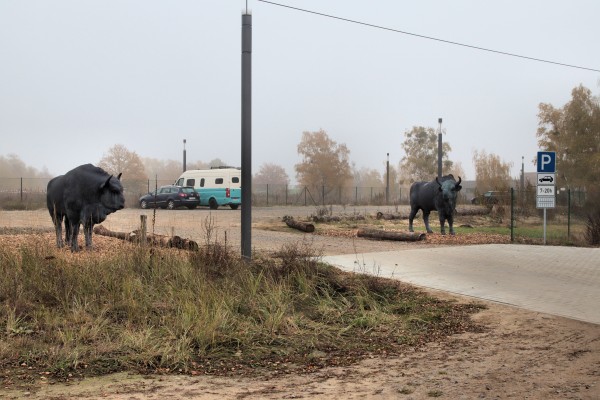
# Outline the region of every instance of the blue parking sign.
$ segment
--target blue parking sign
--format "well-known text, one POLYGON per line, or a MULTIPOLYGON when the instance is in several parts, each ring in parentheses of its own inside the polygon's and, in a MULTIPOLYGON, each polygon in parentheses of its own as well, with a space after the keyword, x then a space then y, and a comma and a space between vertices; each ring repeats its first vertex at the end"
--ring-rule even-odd
POLYGON ((541 151, 537 153, 537 173, 556 173, 556 153, 552 151, 541 151))

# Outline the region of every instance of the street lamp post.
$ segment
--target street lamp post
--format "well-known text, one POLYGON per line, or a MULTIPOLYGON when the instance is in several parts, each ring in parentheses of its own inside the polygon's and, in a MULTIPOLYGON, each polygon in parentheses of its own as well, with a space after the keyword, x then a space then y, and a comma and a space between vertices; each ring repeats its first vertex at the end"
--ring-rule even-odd
POLYGON ((441 179, 442 175, 442 127, 441 129, 442 122, 442 118, 438 118, 439 127, 438 138, 438 157, 437 174, 439 179, 441 179))
POLYGON ((390 187, 389 174, 389 153, 387 153, 387 157, 386 176, 386 205, 389 205, 389 191, 390 187))
POLYGON ((187 170, 186 165, 186 149, 185 147, 186 143, 186 139, 183 139, 183 172, 185 172, 187 170))
POLYGON ((242 17, 242 40, 241 73, 241 174, 241 209, 241 255, 247 261, 251 261, 252 241, 252 232, 251 228, 252 220, 252 139, 252 126, 251 122, 252 114, 251 108, 252 104, 252 76, 251 72, 252 48, 252 17, 249 13, 246 4, 246 10, 242 17))

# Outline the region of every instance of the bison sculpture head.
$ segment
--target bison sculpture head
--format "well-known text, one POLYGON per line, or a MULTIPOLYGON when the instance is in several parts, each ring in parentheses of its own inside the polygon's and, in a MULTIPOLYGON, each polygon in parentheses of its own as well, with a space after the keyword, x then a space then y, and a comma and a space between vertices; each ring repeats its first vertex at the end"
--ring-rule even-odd
POLYGON ((125 199, 123 193, 123 187, 120 180, 122 174, 120 172, 117 178, 111 175, 106 181, 101 184, 99 188, 100 194, 100 202, 105 209, 108 211, 107 214, 123 209, 125 205, 125 199))
POLYGON ((449 175, 452 178, 444 180, 441 183, 436 176, 435 180, 439 187, 438 189, 441 194, 441 199, 446 210, 450 210, 454 211, 456 207, 456 200, 458 192, 462 189, 461 182, 461 177, 458 177, 458 181, 454 181, 453 176, 449 175))

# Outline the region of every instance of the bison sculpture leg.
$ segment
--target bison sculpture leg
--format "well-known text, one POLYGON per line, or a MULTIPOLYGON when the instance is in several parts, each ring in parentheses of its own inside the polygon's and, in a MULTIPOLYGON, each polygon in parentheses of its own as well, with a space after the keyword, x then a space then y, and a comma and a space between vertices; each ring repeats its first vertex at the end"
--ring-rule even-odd
MULTIPOLYGON (((65 245, 62 239, 62 231, 63 215, 55 212, 50 216, 52 216, 52 220, 55 227, 56 240, 57 248, 61 248, 65 245)), ((68 231, 68 227, 65 227, 65 230, 68 231)))
MULTIPOLYGON (((419 208, 417 207, 412 207, 409 216, 409 230, 410 232, 414 232, 413 225, 413 221, 415 217, 419 210, 419 208)), ((423 218, 427 233, 433 233, 433 232, 430 227, 429 222, 429 218, 430 212, 428 211, 422 210, 423 214, 423 218)))
POLYGON ((86 248, 91 249, 92 247, 92 241, 93 223, 91 220, 87 220, 84 226, 84 232, 85 242, 86 248))
MULTIPOLYGON (((447 218, 449 229, 450 236, 451 235, 455 235, 455 232, 453 228, 453 215, 449 215, 447 218)), ((445 234, 444 224, 443 226, 442 224, 442 234, 445 234)))
POLYGON ((411 207, 411 211, 409 215, 409 230, 410 232, 414 232, 413 225, 413 221, 415 217, 418 212, 419 208, 413 207, 411 207))
POLYGON ((430 228, 429 221, 429 217, 430 213, 428 210, 427 212, 423 211, 423 219, 426 229, 427 233, 433 233, 432 229, 430 228))
POLYGON ((80 224, 71 222, 70 225, 71 230, 70 234, 70 238, 71 252, 75 252, 79 251, 78 241, 78 237, 80 224))
POLYGON ((444 235, 446 234, 445 227, 445 223, 447 219, 449 230, 450 235, 455 235, 455 232, 453 228, 453 215, 450 215, 445 218, 441 216, 440 215, 440 220, 441 234, 444 235))
POLYGON ((65 244, 68 246, 70 246, 71 242, 71 234, 72 232, 70 222, 67 216, 65 214, 65 244))

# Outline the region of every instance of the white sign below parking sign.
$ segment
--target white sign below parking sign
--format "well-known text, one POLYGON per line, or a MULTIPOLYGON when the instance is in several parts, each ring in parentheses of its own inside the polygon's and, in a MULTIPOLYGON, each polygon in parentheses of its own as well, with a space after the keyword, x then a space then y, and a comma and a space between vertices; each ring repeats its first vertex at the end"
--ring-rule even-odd
POLYGON ((553 173, 538 173, 537 176, 537 184, 538 186, 543 185, 555 185, 555 174, 553 173))

